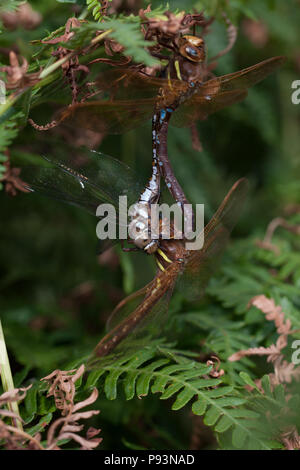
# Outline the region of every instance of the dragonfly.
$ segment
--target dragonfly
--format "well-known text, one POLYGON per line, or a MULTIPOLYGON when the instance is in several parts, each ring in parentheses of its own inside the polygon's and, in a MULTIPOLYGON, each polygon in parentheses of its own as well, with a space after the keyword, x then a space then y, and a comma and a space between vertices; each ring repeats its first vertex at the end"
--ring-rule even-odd
POLYGON ((128 166, 113 157, 86 148, 76 149, 57 144, 55 148, 55 156, 45 156, 40 159, 39 165, 22 167, 23 188, 32 192, 36 192, 81 208, 93 215, 109 221, 110 226, 114 225, 111 238, 105 239, 107 231, 98 234, 103 235, 101 251, 108 248, 121 234, 121 241, 127 240, 130 244, 134 244, 135 248, 122 248, 126 251, 142 250, 148 254, 153 254, 159 247, 160 239, 172 236, 178 238, 183 236, 180 230, 170 226, 169 221, 153 211, 153 207, 159 209, 158 204, 160 197, 160 187, 157 182, 158 168, 153 166, 152 175, 146 186, 142 184, 128 166), (105 211, 113 208, 108 217, 105 217, 105 211), (157 219, 155 223, 150 220, 157 214, 157 219), (106 209, 100 213, 99 209, 100 205, 106 209))
MULTIPOLYGON (((247 191, 247 179, 240 179, 233 186, 204 230, 204 244, 202 250, 191 250, 186 248, 184 237, 175 237, 172 231, 169 237, 158 238, 156 249, 150 252, 137 244, 136 248, 154 256, 157 263, 157 272, 153 280, 142 289, 121 302, 112 314, 114 321, 124 316, 124 308, 133 301, 139 301, 138 306, 103 338, 95 349, 95 357, 106 356, 123 344, 133 336, 142 335, 149 330, 149 325, 155 324, 154 318, 158 316, 160 325, 168 311, 168 304, 178 280, 183 291, 189 298, 202 294, 209 279, 213 273, 225 248, 231 232, 237 221, 243 206, 247 191)), ((138 194, 143 194, 143 185, 126 165, 112 157, 85 149, 68 152, 61 146, 56 146, 57 150, 55 157, 46 158, 45 165, 22 167, 22 176, 24 187, 32 192, 36 192, 83 209, 94 216, 100 203, 108 203, 114 206, 116 210, 115 222, 119 222, 120 201, 119 196, 126 195, 129 202, 135 204, 138 194), (69 167, 71 160, 73 168, 69 167)), ((105 248, 111 245, 112 240, 108 240, 105 248)))
POLYGON ((182 205, 189 203, 175 175, 168 156, 167 145, 168 128, 170 124, 180 127, 189 127, 197 121, 206 119, 210 115, 228 106, 242 101, 247 95, 247 90, 264 79, 284 63, 285 58, 281 56, 273 57, 242 70, 229 74, 212 78, 206 62, 205 41, 200 37, 185 35, 180 38, 174 47, 167 66, 159 77, 150 76, 133 67, 129 68, 122 67, 104 72, 89 84, 87 94, 80 102, 65 106, 56 113, 50 126, 35 126, 42 131, 63 123, 78 128, 82 127, 97 132, 113 134, 126 132, 141 125, 145 121, 152 117, 152 157, 154 164, 159 166, 160 171, 173 198, 182 205))
POLYGON ((141 298, 141 300, 136 308, 101 339, 94 351, 94 358, 102 358, 112 353, 117 354, 122 353, 127 342, 140 333, 149 330, 149 323, 153 334, 153 325, 161 331, 164 318, 167 314, 169 302, 175 287, 179 283, 184 295, 191 299, 199 298, 204 294, 206 285, 218 265, 231 233, 240 215, 248 189, 248 181, 244 177, 235 183, 229 191, 213 216, 204 229, 204 246, 198 250, 188 250, 185 246, 184 240, 163 240, 155 254, 159 267, 155 278, 143 288, 121 301, 112 314, 112 317, 120 317, 124 308, 134 300, 141 298))

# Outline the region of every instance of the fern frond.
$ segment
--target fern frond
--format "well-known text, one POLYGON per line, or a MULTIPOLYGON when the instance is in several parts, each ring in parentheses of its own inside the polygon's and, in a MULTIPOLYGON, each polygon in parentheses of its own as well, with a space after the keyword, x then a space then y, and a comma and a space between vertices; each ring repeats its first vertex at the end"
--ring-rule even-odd
MULTIPOLYGON (((282 433, 292 426, 299 426, 299 420, 297 411, 299 406, 299 393, 295 394, 291 400, 282 384, 275 385, 271 385, 270 378, 268 375, 264 375, 260 381, 260 387, 258 387, 246 373, 240 373, 241 379, 253 389, 247 393, 247 407, 260 414, 260 420, 253 430, 254 434, 261 439, 268 440, 273 439, 273 449, 274 447, 274 440, 277 441, 277 447, 283 447, 280 443, 282 433)), ((240 446, 241 448, 245 442, 241 441, 240 446)))
POLYGON ((221 366, 226 372, 224 380, 231 384, 242 384, 241 380, 239 376, 240 371, 244 370, 250 373, 250 368, 254 365, 252 361, 247 358, 241 363, 232 363, 227 360, 234 352, 238 351, 242 348, 247 348, 252 344, 253 340, 251 333, 244 322, 228 320, 224 318, 224 314, 213 314, 200 311, 182 314, 183 321, 191 325, 204 333, 205 341, 204 345, 205 351, 212 352, 218 356, 222 362, 221 366))
POLYGON ((16 10, 23 2, 24 4, 24 0, 1 0, 0 8, 0 12, 10 12, 16 10))
MULTIPOLYGON (((99 363, 98 368, 90 373, 84 388, 89 389, 95 386, 99 387, 99 381, 101 377, 105 395, 110 400, 116 399, 118 392, 118 387, 121 383, 127 400, 133 399, 135 395, 140 398, 156 393, 160 393, 160 400, 173 399, 171 410, 179 410, 192 402, 192 410, 194 414, 203 416, 206 425, 214 428, 217 433, 224 433, 231 429, 238 436, 242 435, 251 442, 255 442, 256 448, 268 449, 269 447, 262 441, 253 436, 250 422, 259 422, 259 413, 245 408, 246 400, 242 395, 238 395, 232 386, 225 385, 220 378, 210 378, 208 374, 211 370, 211 366, 188 360, 182 361, 182 356, 176 363, 165 357, 157 357, 157 344, 153 344, 147 348, 105 364, 101 368, 99 363)), ((173 350, 169 350, 170 356, 177 357, 173 350)))
MULTIPOLYGON (((100 22, 103 18, 103 11, 102 13, 103 6, 101 0, 86 0, 88 10, 92 10, 92 14, 95 21, 99 21, 100 22)), ((112 2, 112 0, 111 0, 109 0, 105 3, 112 2)))
MULTIPOLYGON (((277 302, 278 297, 288 297, 290 301, 297 300, 299 293, 298 285, 300 277, 300 258, 293 245, 293 240, 297 239, 296 235, 287 234, 291 238, 290 242, 285 241, 284 245, 279 245, 283 250, 279 256, 274 256, 274 253, 260 248, 255 245, 256 240, 244 242, 235 243, 234 248, 230 253, 232 262, 224 264, 221 271, 222 275, 218 279, 214 278, 210 283, 207 292, 221 302, 223 306, 234 309, 235 313, 239 314, 243 314, 247 309, 248 302, 254 297, 262 294, 273 298, 277 302), (287 275, 292 277, 293 283, 287 281, 287 275)), ((298 329, 300 323, 292 325, 298 329)))
MULTIPOLYGON (((147 48, 155 44, 151 41, 146 41, 143 37, 140 28, 140 18, 131 16, 127 17, 120 16, 117 18, 110 18, 105 17, 105 21, 101 22, 101 31, 108 31, 107 37, 112 38, 124 47, 124 54, 131 57, 136 63, 143 63, 148 66, 154 66, 160 62, 147 52, 147 48)), ((90 22, 88 23, 83 23, 80 28, 76 28, 76 34, 68 42, 68 49, 76 49, 88 45, 92 39, 94 39, 96 31, 99 31, 99 22, 90 22)))
POLYGON ((101 29, 112 29, 110 37, 125 47, 125 55, 131 56, 136 63, 143 63, 149 67, 156 65, 160 62, 147 52, 147 48, 155 44, 151 41, 146 41, 143 37, 140 28, 140 22, 134 21, 131 17, 127 17, 126 20, 121 18, 116 19, 108 18, 105 22, 101 24, 101 29))

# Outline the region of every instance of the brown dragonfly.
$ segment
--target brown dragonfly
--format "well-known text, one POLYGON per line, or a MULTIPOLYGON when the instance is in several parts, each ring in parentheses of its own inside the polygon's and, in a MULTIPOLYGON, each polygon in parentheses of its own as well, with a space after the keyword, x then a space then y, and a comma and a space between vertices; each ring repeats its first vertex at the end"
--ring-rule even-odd
MULTIPOLYGON (((97 356, 107 355, 120 344, 122 348, 126 338, 149 331, 149 324, 153 326, 158 323, 152 320, 158 315, 160 325, 168 310, 168 302, 178 281, 185 295, 191 298, 201 294, 215 269, 231 232, 237 221, 242 208, 247 190, 247 181, 242 179, 235 183, 204 230, 204 244, 202 250, 187 250, 184 239, 172 239, 172 232, 169 239, 159 239, 155 255, 158 267, 158 271, 155 277, 148 285, 119 304, 113 317, 117 326, 101 340, 94 351, 97 356), (131 308, 131 301, 141 302, 126 318, 118 323, 118 319, 123 316, 127 306, 131 308), (148 328, 143 328, 146 322, 148 328)), ((142 186, 128 167, 112 157, 86 149, 72 150, 56 144, 56 157, 47 158, 46 166, 30 166, 21 168, 25 188, 81 208, 95 216, 97 208, 101 203, 109 203, 116 208, 115 222, 119 223, 119 195, 127 195, 129 204, 135 204, 142 186)), ((110 246, 113 240, 104 240, 102 251, 110 246)))
MULTIPOLYGON (((56 114, 55 119, 58 124, 63 123, 70 124, 76 128, 83 127, 94 131, 114 134, 126 132, 141 125, 142 122, 148 119, 157 111, 172 105, 181 96, 186 95, 191 88, 190 81, 174 79, 156 78, 130 68, 122 68, 109 70, 100 74, 96 80, 89 85, 91 90, 90 95, 81 102, 64 107, 56 114)), ((285 58, 280 56, 271 58, 245 69, 229 74, 204 81, 202 75, 200 80, 194 79, 195 88, 191 96, 185 99, 178 110, 173 113, 171 123, 178 127, 189 127, 194 121, 206 119, 209 115, 221 109, 244 99, 247 95, 247 89, 260 82, 284 63, 285 58)), ((40 130, 48 130, 46 126, 40 130)))
POLYGON ((179 280, 183 293, 190 298, 199 297, 203 294, 208 281, 219 262, 231 232, 239 217, 247 192, 248 184, 246 179, 240 179, 231 188, 218 209, 204 229, 204 244, 202 250, 190 250, 186 249, 184 240, 162 240, 159 248, 155 254, 159 267, 158 271, 154 279, 142 289, 123 300, 116 308, 112 315, 113 318, 120 315, 132 301, 142 298, 137 307, 125 318, 116 325, 96 346, 94 353, 95 357, 103 357, 113 352, 117 353, 119 348, 123 351, 126 344, 135 335, 143 331, 149 331, 149 323, 152 327, 156 324, 161 329, 163 319, 167 312, 169 301, 175 286, 179 280))
POLYGON ((113 134, 126 132, 140 125, 152 116, 152 157, 155 165, 160 164, 160 172, 164 178, 168 188, 175 200, 183 205, 189 203, 174 174, 168 157, 167 146, 167 136, 169 123, 178 127, 191 127, 196 121, 205 119, 210 115, 228 106, 241 101, 246 97, 248 88, 263 80, 285 62, 285 58, 281 56, 271 58, 247 68, 227 75, 212 78, 205 60, 205 44, 203 39, 193 36, 183 36, 174 50, 164 74, 167 78, 149 76, 134 68, 120 68, 107 71, 99 75, 89 86, 87 95, 80 102, 64 107, 57 112, 51 125, 35 126, 42 131, 62 123, 78 128, 82 127, 97 132, 113 134))
MULTIPOLYGON (((224 76, 212 78, 211 67, 206 61, 205 42, 202 37, 185 35, 176 37, 176 41, 164 45, 172 51, 168 59, 168 64, 158 78, 142 73, 137 67, 113 69, 99 75, 94 81, 80 84, 80 88, 84 95, 81 101, 64 107, 57 112, 53 121, 45 126, 34 125, 38 130, 47 130, 63 122, 76 128, 84 128, 105 134, 110 133, 122 133, 139 126, 152 116, 152 158, 154 166, 160 165, 160 171, 173 198, 182 205, 189 203, 175 175, 168 157, 167 136, 169 123, 179 127, 190 127, 198 120, 204 120, 211 114, 246 98, 248 88, 261 81, 283 64, 285 58, 280 56, 271 58, 245 69, 224 76)), ((61 95, 65 101, 68 95, 64 89, 61 95)), ((59 102, 58 89, 55 93, 56 102, 59 102)))

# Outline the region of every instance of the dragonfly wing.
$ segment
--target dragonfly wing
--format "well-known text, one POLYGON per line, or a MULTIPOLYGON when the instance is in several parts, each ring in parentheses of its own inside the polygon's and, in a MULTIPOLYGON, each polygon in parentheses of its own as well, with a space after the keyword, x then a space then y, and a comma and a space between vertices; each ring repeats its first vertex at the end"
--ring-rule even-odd
POLYGON ((139 126, 150 118, 154 112, 154 107, 155 101, 144 99, 146 100, 116 101, 111 102, 107 101, 91 101, 72 105, 61 110, 55 114, 54 119, 59 123, 63 123, 75 127, 83 127, 94 132, 114 134, 118 134, 126 132, 139 126))
POLYGON ((22 171, 21 175, 24 188, 32 192, 38 192, 55 199, 63 201, 69 204, 77 206, 82 208, 95 216, 97 206, 99 205, 99 197, 90 191, 90 187, 86 186, 82 180, 73 177, 57 168, 51 168, 35 166, 22 167, 22 171))
MULTIPOLYGON (((94 82, 87 82, 87 77, 80 86, 81 101, 75 104, 64 107, 55 114, 54 119, 59 123, 64 123, 73 127, 82 127, 97 132, 115 134, 126 132, 141 125, 145 121, 150 118, 155 109, 164 107, 171 104, 179 95, 187 90, 188 86, 186 82, 174 79, 170 80, 148 76, 133 69, 121 68, 107 71, 99 75, 94 82)), ((247 89, 262 80, 284 63, 285 57, 274 57, 237 72, 209 80, 199 87, 196 97, 208 100, 221 93, 226 92, 247 89)), ((187 125, 197 119, 202 119, 219 108, 210 107, 210 113, 205 114, 206 107, 204 102, 199 103, 205 107, 201 112, 195 112, 191 102, 192 110, 186 113, 187 125)), ((56 102, 68 103, 71 99, 70 92, 62 82, 60 87, 54 95, 56 102)), ((36 105, 44 101, 47 97, 42 95, 36 98, 36 105)), ((54 86, 50 84, 49 88, 53 95, 54 86)), ((223 107, 236 102, 229 100, 223 107)))
POLYGON ((142 288, 135 292, 129 295, 119 303, 110 315, 106 323, 106 331, 108 332, 114 329, 118 325, 126 318, 137 308, 139 304, 141 304, 146 296, 148 290, 154 287, 155 282, 153 280, 142 288))
POLYGON ((179 80, 174 80, 170 81, 160 78, 149 76, 131 69, 113 69, 105 72, 99 75, 91 88, 95 90, 87 100, 64 108, 57 113, 54 117, 57 122, 79 127, 81 126, 96 132, 115 134, 126 132, 141 125, 145 121, 149 119, 153 114, 157 104, 160 100, 162 107, 174 100, 178 95, 186 90, 188 86, 186 83, 179 80))
POLYGON ((209 280, 219 263, 230 236, 230 234, 236 224, 244 204, 248 188, 248 183, 246 179, 240 179, 233 185, 216 212, 204 229, 204 244, 202 250, 190 250, 186 260, 184 272, 180 280, 180 287, 189 298, 196 298, 202 295, 209 280))
POLYGON ((172 82, 162 78, 151 76, 133 69, 122 68, 106 71, 98 76, 95 82, 95 90, 102 90, 103 94, 108 93, 110 98, 110 99, 123 100, 131 99, 133 101, 141 99, 152 99, 154 104, 157 98, 158 93, 162 88, 166 91, 176 90, 176 93, 186 89, 186 84, 179 80, 172 80, 172 82))
POLYGON ((128 205, 135 203, 144 186, 130 168, 119 160, 99 152, 93 151, 86 148, 74 148, 70 146, 63 145, 59 142, 54 147, 50 157, 46 156, 36 161, 41 165, 26 171, 27 182, 37 184, 37 178, 43 181, 43 187, 47 189, 47 195, 52 196, 57 191, 65 193, 64 181, 67 183, 73 179, 74 183, 69 192, 74 191, 74 195, 78 193, 78 181, 80 181, 80 187, 85 186, 81 192, 82 196, 86 194, 88 199, 92 199, 94 204, 97 200, 98 204, 107 202, 114 205, 117 211, 122 205, 119 198, 121 196, 126 196, 128 205), (48 184, 44 168, 47 163, 48 161, 48 166, 58 169, 61 173, 59 179, 52 178, 48 184), (51 192, 50 186, 53 187, 51 192), (65 176, 67 173, 69 177, 65 176))
POLYGON ((123 300, 116 308, 112 314, 108 325, 111 330, 98 344, 95 350, 95 356, 104 356, 108 354, 112 351, 117 354, 132 348, 137 349, 145 346, 145 338, 152 338, 161 333, 163 325, 167 315, 169 302, 179 273, 179 266, 174 264, 167 269, 167 270, 156 275, 154 279, 143 288, 123 300))
POLYGON ((189 127, 193 121, 206 119, 209 115, 218 111, 228 106, 242 101, 247 95, 247 90, 235 90, 233 91, 227 91, 211 97, 201 97, 196 95, 184 104, 176 111, 174 113, 172 117, 171 124, 177 127, 189 127))
MULTIPOLYGON (((75 176, 63 171, 59 168, 53 168, 34 166, 22 167, 22 181, 24 188, 32 192, 37 192, 52 198, 80 208, 96 217, 96 211, 99 204, 110 202, 113 206, 115 203, 114 199, 110 200, 108 195, 99 188, 96 188, 92 185, 87 184, 85 178, 75 176)), ((115 244, 117 240, 106 239, 104 240, 99 240, 98 247, 98 253, 102 253, 115 244)), ((111 223, 119 224, 118 213, 116 210, 115 213, 111 213, 110 218, 111 223)))

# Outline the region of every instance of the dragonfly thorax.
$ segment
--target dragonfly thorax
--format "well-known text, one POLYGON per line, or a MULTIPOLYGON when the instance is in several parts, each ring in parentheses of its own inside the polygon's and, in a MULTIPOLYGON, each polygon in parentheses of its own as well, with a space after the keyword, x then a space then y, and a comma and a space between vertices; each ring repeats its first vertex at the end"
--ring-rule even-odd
POLYGON ((179 39, 178 44, 178 50, 180 55, 185 58, 192 62, 196 62, 199 63, 204 61, 206 56, 205 51, 205 43, 203 38, 198 37, 189 35, 185 35, 179 39))
POLYGON ((156 250, 158 245, 158 241, 159 235, 151 223, 151 206, 146 202, 138 202, 132 206, 129 211, 130 221, 128 228, 128 232, 129 236, 137 247, 145 251, 149 254, 153 254, 156 250))
POLYGON ((132 206, 129 211, 130 222, 128 226, 128 233, 134 244, 139 248, 150 254, 156 253, 158 249, 162 246, 164 251, 170 251, 170 261, 177 260, 182 254, 181 249, 179 254, 179 250, 178 242, 182 242, 183 238, 183 234, 168 217, 160 217, 157 205, 144 202, 138 202, 132 206), (174 253, 177 249, 177 255, 174 253), (173 246, 175 240, 175 245, 173 246))

